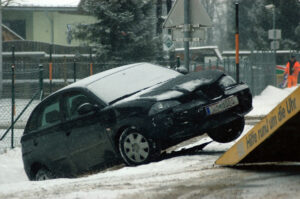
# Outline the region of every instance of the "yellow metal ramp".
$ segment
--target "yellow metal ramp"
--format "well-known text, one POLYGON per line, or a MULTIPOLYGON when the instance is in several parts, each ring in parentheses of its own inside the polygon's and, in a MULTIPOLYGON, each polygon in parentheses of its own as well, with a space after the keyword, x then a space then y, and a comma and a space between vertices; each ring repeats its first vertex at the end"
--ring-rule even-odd
POLYGON ((288 96, 246 134, 216 161, 217 165, 231 166, 239 164, 252 163, 274 162, 285 161, 300 161, 300 86, 295 91, 288 96))

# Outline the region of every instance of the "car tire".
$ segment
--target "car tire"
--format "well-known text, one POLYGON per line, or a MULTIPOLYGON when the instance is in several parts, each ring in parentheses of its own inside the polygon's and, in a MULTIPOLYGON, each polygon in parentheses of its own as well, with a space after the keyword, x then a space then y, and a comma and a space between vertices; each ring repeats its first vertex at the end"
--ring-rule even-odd
POLYGON ((128 128, 122 132, 119 138, 119 151, 124 162, 129 166, 134 166, 148 163, 155 160, 159 157, 161 152, 160 148, 157 143, 154 140, 150 139, 142 133, 136 129, 134 128, 128 128))
POLYGON ((47 169, 43 167, 41 168, 36 172, 35 179, 37 181, 42 181, 52 179, 56 178, 55 177, 55 176, 52 172, 47 169))
POLYGON ((245 121, 243 117, 240 118, 229 123, 208 131, 208 136, 215 141, 221 143, 227 143, 233 141, 239 137, 242 133, 244 129, 245 121))

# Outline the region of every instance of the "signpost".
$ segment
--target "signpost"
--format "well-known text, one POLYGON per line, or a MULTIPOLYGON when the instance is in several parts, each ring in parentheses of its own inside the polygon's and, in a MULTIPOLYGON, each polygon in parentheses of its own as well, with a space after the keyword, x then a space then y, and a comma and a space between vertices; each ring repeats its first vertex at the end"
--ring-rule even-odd
POLYGON ((204 39, 205 33, 204 35, 205 29, 203 28, 211 27, 212 23, 207 13, 201 4, 199 0, 177 0, 169 13, 166 20, 163 25, 163 28, 172 29, 172 41, 180 41, 184 42, 185 53, 184 54, 184 60, 185 66, 189 71, 189 41, 199 41, 204 39))
POLYGON ((2 51, 2 4, 1 0, 0 1, 0 25, 1 23, 0 28, 0 98, 2 97, 3 83, 3 66, 2 51))
POLYGON ((164 35, 163 40, 163 50, 167 51, 168 50, 172 50, 170 49, 175 48, 174 45, 174 44, 172 40, 170 35, 164 35))

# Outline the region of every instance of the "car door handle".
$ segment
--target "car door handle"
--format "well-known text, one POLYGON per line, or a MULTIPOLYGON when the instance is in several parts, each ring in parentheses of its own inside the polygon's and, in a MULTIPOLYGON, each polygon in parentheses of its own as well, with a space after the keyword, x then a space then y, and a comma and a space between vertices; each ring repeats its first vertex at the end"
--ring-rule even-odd
POLYGON ((33 139, 33 145, 36 146, 38 145, 38 143, 36 139, 33 139))
POLYGON ((67 131, 66 134, 66 136, 69 136, 71 133, 71 131, 67 131))

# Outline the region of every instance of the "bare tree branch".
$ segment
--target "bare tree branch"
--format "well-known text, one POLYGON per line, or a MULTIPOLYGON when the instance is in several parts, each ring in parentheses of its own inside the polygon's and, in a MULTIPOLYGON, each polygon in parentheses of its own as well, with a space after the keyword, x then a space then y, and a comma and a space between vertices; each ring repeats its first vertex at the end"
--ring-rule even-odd
POLYGON ((1 2, 1 6, 5 7, 9 5, 15 1, 16 0, 2 0, 1 2))

